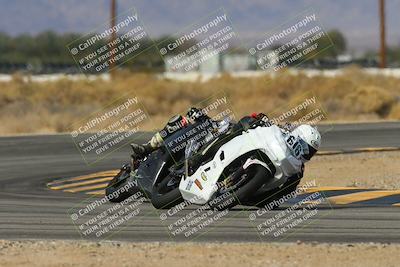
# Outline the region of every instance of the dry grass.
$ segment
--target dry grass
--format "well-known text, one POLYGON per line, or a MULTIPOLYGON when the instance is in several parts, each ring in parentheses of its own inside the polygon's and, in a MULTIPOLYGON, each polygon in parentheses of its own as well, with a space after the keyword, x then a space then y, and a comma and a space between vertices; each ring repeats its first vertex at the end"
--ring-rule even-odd
POLYGON ((285 106, 289 102, 307 92, 312 91, 327 112, 329 120, 361 120, 400 119, 400 79, 367 75, 354 68, 350 68, 342 75, 334 78, 320 77, 309 78, 302 74, 294 76, 284 72, 272 79, 267 77, 251 78, 233 78, 228 75, 202 83, 193 83, 168 80, 161 80, 149 74, 118 73, 112 81, 97 80, 93 81, 83 81, 60 80, 53 82, 36 83, 32 82, 24 82, 21 76, 15 75, 13 81, 0 83, 0 134, 47 132, 63 132, 72 130, 72 125, 86 117, 91 113, 105 106, 122 95, 128 93, 138 96, 144 105, 152 119, 152 124, 145 125, 147 129, 159 128, 165 120, 175 113, 183 113, 189 106, 200 102, 211 95, 223 91, 228 95, 235 113, 239 116, 256 111, 270 112, 278 106, 285 106))

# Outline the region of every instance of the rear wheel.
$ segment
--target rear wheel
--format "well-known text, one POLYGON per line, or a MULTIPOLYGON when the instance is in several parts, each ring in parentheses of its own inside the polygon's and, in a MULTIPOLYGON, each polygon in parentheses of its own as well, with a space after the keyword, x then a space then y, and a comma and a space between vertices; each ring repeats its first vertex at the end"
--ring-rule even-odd
POLYGON ((180 179, 169 174, 159 183, 153 187, 151 201, 154 207, 158 209, 168 209, 184 201, 179 190, 179 185, 180 179))
POLYGON ((214 199, 209 202, 210 208, 218 210, 223 210, 231 208, 239 204, 242 204, 246 199, 257 191, 268 179, 272 178, 272 173, 264 167, 260 165, 250 165, 243 175, 248 176, 243 178, 242 179, 241 184, 237 188, 218 194, 214 199))

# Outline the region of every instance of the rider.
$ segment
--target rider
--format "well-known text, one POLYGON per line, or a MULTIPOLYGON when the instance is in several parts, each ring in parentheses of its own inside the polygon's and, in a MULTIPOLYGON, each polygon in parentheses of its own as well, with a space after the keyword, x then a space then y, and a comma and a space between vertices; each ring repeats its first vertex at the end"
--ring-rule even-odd
MULTIPOLYGON (((250 198, 241 203, 245 205, 255 205, 261 207, 295 190, 300 182, 304 172, 304 164, 310 160, 315 155, 319 148, 321 143, 321 136, 317 129, 312 126, 305 124, 297 126, 288 123, 283 126, 279 126, 285 139, 287 145, 292 154, 288 159, 296 173, 287 178, 286 182, 280 186, 278 191, 275 189, 267 189, 261 188, 250 198)), ((134 164, 161 146, 164 139, 168 137, 177 131, 189 125, 199 121, 209 120, 215 122, 200 110, 192 106, 188 111, 186 116, 176 115, 170 119, 164 128, 153 136, 149 142, 143 145, 131 144, 134 153, 132 156, 134 164)), ((254 113, 249 116, 245 116, 232 127, 232 134, 239 134, 243 131, 260 126, 270 126, 274 124, 264 113, 254 113)))
MULTIPOLYGON (((150 141, 143 145, 132 143, 131 146, 133 151, 132 158, 136 160, 142 159, 158 148, 163 144, 163 140, 172 135, 172 134, 185 127, 196 122, 209 120, 212 124, 214 121, 203 112, 199 109, 195 107, 192 107, 187 111, 186 116, 176 115, 169 119, 165 127, 160 131, 154 134, 150 141)), ((240 132, 241 128, 245 129, 257 123, 263 123, 264 120, 265 122, 269 121, 262 118, 268 118, 267 116, 261 113, 254 113, 250 116, 246 116, 241 119, 233 128, 233 132, 240 132)))
POLYGON ((242 204, 252 206, 265 207, 267 204, 279 199, 284 196, 294 191, 297 187, 304 173, 304 164, 310 160, 315 155, 319 148, 321 143, 321 135, 315 127, 305 124, 297 126, 297 127, 287 123, 284 127, 280 127, 285 138, 286 144, 291 151, 291 155, 288 159, 290 163, 297 172, 287 178, 287 180, 278 189, 269 189, 261 188, 252 196, 248 199, 242 202, 242 204))
POLYGON ((186 116, 176 115, 169 119, 165 127, 160 131, 154 134, 150 141, 145 144, 141 145, 132 143, 131 146, 133 151, 132 158, 136 160, 142 159, 152 152, 157 149, 163 144, 163 140, 179 130, 189 125, 199 121, 212 120, 205 114, 199 109, 195 107, 192 107, 187 111, 186 116))
MULTIPOLYGON (((152 152, 157 149, 162 145, 164 139, 168 137, 177 131, 195 122, 209 120, 213 123, 212 119, 199 109, 195 107, 191 107, 187 112, 186 116, 176 115, 171 118, 163 129, 155 134, 148 143, 142 145, 136 144, 131 144, 133 151, 132 157, 136 160, 141 159, 145 157, 152 152)), ((293 164, 302 165, 301 169, 304 170, 304 163, 310 160, 312 156, 316 153, 319 148, 321 141, 321 137, 317 129, 309 125, 304 124, 296 127, 290 124, 287 124, 280 127, 284 136, 293 136, 291 141, 288 137, 286 139, 288 147, 297 142, 300 146, 292 148, 294 155, 293 160, 293 164)), ((254 113, 249 116, 245 116, 237 123, 233 127, 232 133, 240 133, 241 131, 260 126, 270 126, 273 124, 265 114, 261 113, 254 113)), ((303 174, 303 171, 301 171, 300 177, 301 178, 303 174)))

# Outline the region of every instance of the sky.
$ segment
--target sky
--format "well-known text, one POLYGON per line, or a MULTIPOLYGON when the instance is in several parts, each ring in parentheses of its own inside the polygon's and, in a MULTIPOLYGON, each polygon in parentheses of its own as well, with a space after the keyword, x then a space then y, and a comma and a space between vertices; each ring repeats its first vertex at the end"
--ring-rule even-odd
MULTIPOLYGON (((156 38, 163 35, 175 33, 192 24, 221 7, 225 9, 235 28, 243 39, 247 40, 256 39, 303 11, 310 8, 314 10, 320 22, 326 30, 339 29, 346 37, 350 51, 363 51, 379 48, 379 29, 378 0, 257 0, 240 1, 234 0, 117 0, 119 13, 134 7, 151 37, 156 38)), ((35 34, 47 30, 51 30, 62 33, 67 32, 89 33, 108 20, 109 14, 110 0, 0 0, 0 31, 13 35, 24 33, 35 34)), ((389 45, 400 45, 400 19, 398 15, 400 11, 400 0, 386 0, 387 26, 387 40, 389 45)))

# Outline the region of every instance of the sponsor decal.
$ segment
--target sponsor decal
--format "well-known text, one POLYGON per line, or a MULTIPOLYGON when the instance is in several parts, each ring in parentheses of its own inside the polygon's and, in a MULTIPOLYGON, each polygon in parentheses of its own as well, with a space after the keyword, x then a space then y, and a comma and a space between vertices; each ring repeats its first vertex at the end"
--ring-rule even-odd
POLYGON ((202 171, 201 176, 201 177, 203 181, 207 181, 207 177, 204 171, 203 173, 202 171))
POLYGON ((189 180, 185 189, 188 190, 190 190, 193 184, 193 181, 189 180))
POLYGON ((198 179, 194 179, 196 180, 194 181, 197 187, 201 190, 203 190, 203 188, 199 180, 198 179))

